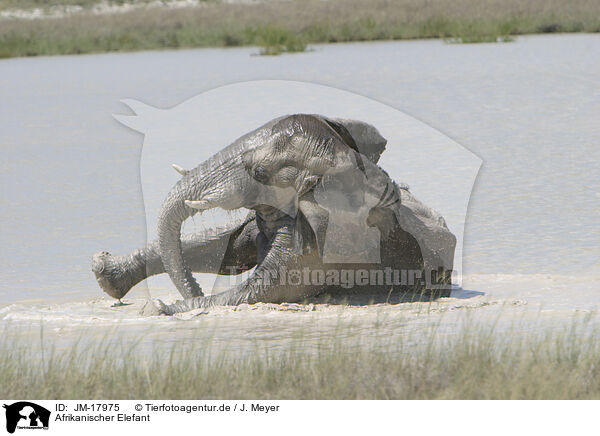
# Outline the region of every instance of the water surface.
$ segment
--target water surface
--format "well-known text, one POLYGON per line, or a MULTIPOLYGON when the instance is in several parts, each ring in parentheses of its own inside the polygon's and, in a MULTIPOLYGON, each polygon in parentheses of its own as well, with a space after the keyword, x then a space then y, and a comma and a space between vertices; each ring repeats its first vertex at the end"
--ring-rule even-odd
MULTIPOLYGON (((90 270, 90 254, 105 249, 115 253, 126 253, 146 242, 146 226, 138 167, 143 137, 114 121, 110 114, 129 112, 118 100, 131 97, 165 109, 215 87, 242 81, 268 79, 308 81, 347 90, 390 105, 426 123, 463 145, 483 160, 471 199, 465 230, 463 269, 466 277, 462 287, 476 293, 455 293, 477 305, 483 302, 526 301, 514 307, 543 307, 565 320, 577 310, 593 310, 600 302, 597 280, 600 276, 599 251, 600 171, 600 35, 520 36, 515 43, 463 45, 432 41, 409 41, 318 45, 313 52, 275 57, 252 56, 254 48, 188 50, 0 60, 0 180, 2 209, 0 213, 0 320, 35 325, 42 318, 59 330, 91 324, 135 323, 148 325, 131 310, 109 309, 90 270)), ((253 318, 254 332, 269 330, 274 317, 265 315, 253 318)), ((174 299, 173 287, 166 281, 163 287, 152 294, 174 299)), ((144 299, 148 289, 142 284, 132 292, 131 299, 144 299)), ((281 322, 292 330, 298 316, 284 313, 281 322)), ((440 304, 461 305, 461 297, 440 304)), ((160 320, 172 330, 177 321, 160 320)), ((232 338, 233 330, 224 329, 223 338, 232 338)), ((389 331, 403 331, 396 324, 389 331)), ((360 309, 348 309, 360 316, 360 309)))

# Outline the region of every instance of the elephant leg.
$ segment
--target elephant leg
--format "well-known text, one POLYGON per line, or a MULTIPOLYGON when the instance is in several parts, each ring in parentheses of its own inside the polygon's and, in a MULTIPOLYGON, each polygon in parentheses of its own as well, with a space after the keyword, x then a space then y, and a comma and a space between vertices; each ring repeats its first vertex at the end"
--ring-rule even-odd
POLYGON ((266 238, 264 231, 258 235, 259 242, 264 239, 261 244, 267 252, 263 255, 259 254, 262 259, 254 272, 248 279, 225 292, 208 296, 200 296, 178 301, 170 305, 166 305, 159 300, 157 309, 161 313, 169 315, 189 311, 194 309, 222 305, 238 305, 244 303, 253 304, 257 302, 275 303, 301 301, 322 292, 320 288, 299 281, 292 283, 282 280, 280 274, 288 270, 299 271, 319 262, 318 253, 313 256, 302 255, 302 248, 298 246, 295 220, 290 218, 282 221, 281 225, 266 238))
MULTIPOLYGON (((256 242, 258 231, 254 215, 250 214, 242 224, 225 229, 210 230, 192 234, 182 235, 182 249, 185 262, 193 272, 223 274, 221 275, 239 274, 250 269, 255 266, 257 257, 256 242), (225 253, 223 257, 219 255, 225 253)), ((126 295, 133 286, 151 276, 161 274, 165 271, 159 252, 158 242, 155 241, 127 255, 114 256, 105 251, 97 253, 93 256, 92 269, 101 288, 110 296, 119 299, 126 295)))

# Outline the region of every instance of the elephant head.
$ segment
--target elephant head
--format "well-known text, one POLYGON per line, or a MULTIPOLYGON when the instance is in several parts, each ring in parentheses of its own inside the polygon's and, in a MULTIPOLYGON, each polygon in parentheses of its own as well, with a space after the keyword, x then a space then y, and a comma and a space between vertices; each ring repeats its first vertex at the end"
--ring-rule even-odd
POLYGON ((197 212, 217 207, 227 210, 243 208, 254 209, 260 212, 266 208, 275 209, 293 217, 297 211, 299 198, 315 187, 324 175, 332 175, 359 170, 366 174, 364 155, 375 162, 385 147, 386 141, 375 128, 365 123, 351 120, 333 120, 314 115, 292 115, 276 119, 239 139, 189 172, 175 166, 183 176, 168 194, 159 213, 158 224, 159 251, 165 269, 184 298, 202 295, 201 290, 184 261, 181 244, 181 229, 183 221, 197 212))

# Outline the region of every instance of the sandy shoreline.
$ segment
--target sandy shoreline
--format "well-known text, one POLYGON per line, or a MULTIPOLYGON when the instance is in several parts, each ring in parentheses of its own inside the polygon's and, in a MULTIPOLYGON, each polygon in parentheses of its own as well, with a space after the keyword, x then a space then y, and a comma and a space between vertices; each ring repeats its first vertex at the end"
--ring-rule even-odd
MULTIPOLYGON (((176 316, 141 317, 138 313, 146 299, 128 298, 129 306, 111 308, 112 300, 102 297, 76 303, 60 303, 51 305, 13 304, 0 309, 0 327, 4 360, 0 359, 0 385, 5 398, 22 391, 21 379, 44 381, 27 383, 30 398, 76 397, 81 398, 193 398, 368 399, 574 399, 597 398, 599 320, 589 303, 586 309, 576 309, 559 289, 546 294, 547 306, 535 302, 551 283, 549 279, 519 290, 519 299, 457 289, 453 296, 433 302, 347 306, 324 304, 256 304, 198 310, 176 316)), ((516 284, 502 280, 505 289, 516 284)))
MULTIPOLYGON (((65 302, 50 304, 16 303, 0 308, 0 327, 26 332, 33 337, 38 337, 43 326, 45 341, 66 349, 76 341, 91 342, 108 337, 123 343, 141 342, 143 350, 156 352, 157 347, 167 350, 188 340, 211 342, 213 349, 231 351, 239 357, 255 351, 257 347, 270 350, 282 349, 300 338, 305 346, 316 350, 321 343, 338 340, 347 345, 374 344, 383 338, 386 344, 394 343, 411 344, 418 347, 419 338, 434 334, 442 339, 452 337, 471 324, 480 328, 492 328, 512 339, 524 332, 542 332, 566 330, 573 320, 590 318, 589 329, 600 325, 594 317, 598 301, 589 301, 593 286, 590 281, 582 280, 577 283, 560 277, 546 276, 521 277, 497 275, 493 283, 489 276, 466 279, 467 289, 455 288, 450 298, 442 298, 437 301, 353 306, 334 304, 258 304, 196 310, 171 317, 147 317, 139 314, 147 300, 145 288, 136 289, 124 300, 132 305, 115 308, 111 307, 113 300, 102 296, 77 302, 65 302)), ((178 297, 172 290, 151 290, 152 296, 170 302, 178 297)))

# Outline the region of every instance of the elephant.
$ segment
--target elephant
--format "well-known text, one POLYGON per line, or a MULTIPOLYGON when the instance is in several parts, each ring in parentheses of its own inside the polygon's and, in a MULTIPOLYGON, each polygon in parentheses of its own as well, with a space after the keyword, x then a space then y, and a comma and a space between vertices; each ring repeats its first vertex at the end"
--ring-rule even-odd
POLYGON ((158 214, 157 240, 125 256, 114 256, 104 251, 93 255, 92 269, 101 288, 110 296, 120 299, 137 283, 152 275, 167 273, 183 299, 168 305, 159 300, 155 302, 157 313, 168 315, 218 305, 302 302, 326 293, 359 295, 363 293, 421 290, 434 298, 449 295, 456 239, 440 214, 418 201, 407 186, 396 183, 377 163, 388 142, 373 125, 361 121, 310 114, 294 114, 277 118, 238 139, 192 170, 173 165, 182 176, 169 192, 158 214), (181 234, 182 224, 186 219, 211 208, 221 208, 226 210, 249 209, 246 218, 221 228, 190 234, 181 234), (220 293, 205 296, 191 272, 233 275, 252 270, 247 279, 220 293))

